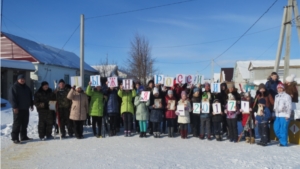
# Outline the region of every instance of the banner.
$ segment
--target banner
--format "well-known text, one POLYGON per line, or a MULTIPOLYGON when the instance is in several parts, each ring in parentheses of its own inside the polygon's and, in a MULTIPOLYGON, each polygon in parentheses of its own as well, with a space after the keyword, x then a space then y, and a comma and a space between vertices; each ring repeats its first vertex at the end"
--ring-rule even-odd
POLYGON ((108 77, 107 82, 108 80, 108 87, 118 87, 118 78, 116 77, 108 77))
POLYGON ((184 84, 186 83, 186 79, 184 74, 177 74, 176 77, 176 83, 179 84, 179 83, 184 84))
POLYGON ((101 79, 100 75, 93 75, 95 76, 90 76, 91 86, 97 87, 95 86, 101 86, 101 79))
POLYGON ((133 88, 133 80, 131 79, 123 79, 123 84, 122 82, 123 88, 123 90, 132 90, 133 88))
POLYGON ((164 75, 154 75, 154 83, 157 84, 163 84, 164 82, 164 75))
POLYGON ((175 78, 171 77, 165 77, 164 80, 164 86, 167 87, 173 87, 173 79, 175 78))
POLYGON ((150 96, 150 91, 142 91, 140 97, 140 101, 145 102, 149 100, 150 96))
POLYGON ((75 86, 73 85, 78 86, 84 87, 82 85, 81 77, 79 76, 72 76, 71 78, 70 76, 71 86, 75 86))

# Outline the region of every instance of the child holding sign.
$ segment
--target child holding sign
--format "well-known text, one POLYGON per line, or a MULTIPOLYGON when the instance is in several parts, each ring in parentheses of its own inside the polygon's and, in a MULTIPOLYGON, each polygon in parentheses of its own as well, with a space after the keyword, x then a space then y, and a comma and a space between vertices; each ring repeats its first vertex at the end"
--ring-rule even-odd
POLYGON ((162 121, 164 110, 164 106, 165 106, 163 97, 159 94, 159 89, 156 87, 154 87, 153 92, 153 96, 150 100, 150 107, 151 111, 150 116, 150 120, 152 123, 153 134, 155 138, 159 138, 160 136, 160 124, 162 121))
POLYGON ((271 118, 271 113, 269 109, 265 106, 266 104, 266 100, 263 98, 261 98, 258 102, 259 107, 263 107, 261 111, 260 109, 261 112, 257 112, 257 114, 255 120, 255 124, 258 125, 259 133, 261 137, 261 139, 259 143, 256 144, 263 146, 266 146, 268 142, 268 136, 267 136, 269 132, 269 127, 268 123, 270 116, 271 118))
POLYGON ((212 108, 213 106, 213 110, 212 114, 213 114, 212 120, 214 128, 214 133, 217 141, 222 141, 221 129, 221 125, 223 118, 223 110, 222 110, 220 101, 217 99, 216 98, 213 102, 212 108))
POLYGON ((119 120, 117 120, 121 117, 119 117, 120 111, 119 103, 118 92, 117 88, 111 87, 109 87, 106 94, 108 99, 106 107, 107 109, 107 113, 109 117, 110 127, 110 136, 115 136, 117 131, 117 125, 119 122, 119 120))
POLYGON ((174 97, 173 90, 168 90, 167 95, 165 97, 165 101, 167 105, 166 110, 165 116, 167 120, 168 133, 168 137, 174 137, 174 129, 176 122, 175 124, 176 116, 175 112, 176 106, 176 98, 174 97))
POLYGON ((201 110, 200 118, 201 122, 200 123, 201 125, 200 130, 200 134, 199 138, 202 140, 204 139, 205 135, 205 129, 207 134, 207 139, 210 140, 211 140, 211 106, 209 100, 208 92, 204 92, 202 95, 201 110))
POLYGON ((124 136, 126 137, 131 136, 132 123, 134 111, 134 108, 132 100, 136 95, 136 90, 123 90, 123 85, 121 84, 118 92, 118 96, 122 99, 121 108, 121 114, 123 118, 124 128, 124 136))
POLYGON ((200 129, 200 113, 195 113, 198 112, 196 109, 201 109, 201 92, 200 88, 196 87, 193 90, 193 96, 191 100, 191 105, 193 105, 192 110, 193 108, 193 113, 191 117, 192 122, 191 129, 192 127, 193 137, 199 137, 200 129), (198 103, 199 106, 197 107, 194 106, 195 103, 198 103))
POLYGON ((184 115, 179 115, 178 111, 177 109, 176 113, 178 116, 178 123, 180 124, 180 128, 181 138, 186 140, 187 136, 188 123, 190 123, 190 119, 189 112, 193 111, 192 110, 190 102, 187 99, 187 95, 185 91, 182 91, 181 95, 181 99, 178 101, 178 105, 180 105, 184 106, 184 115))
POLYGON ((246 143, 250 143, 251 144, 255 143, 255 132, 254 127, 255 129, 254 122, 254 115, 252 111, 252 104, 250 94, 246 92, 246 93, 243 94, 241 105, 241 109, 240 111, 242 114, 242 125, 244 129, 244 133, 246 141, 246 143))
MULTIPOLYGON (((145 101, 144 100, 142 101, 141 97, 144 97, 141 95, 143 90, 144 89, 140 88, 136 97, 135 96, 134 104, 136 107, 136 118, 139 122, 140 132, 140 138, 145 137, 146 137, 147 121, 149 118, 149 112, 148 107, 150 104, 150 99, 149 99, 145 101)), ((150 94, 149 92, 148 94, 150 94)))

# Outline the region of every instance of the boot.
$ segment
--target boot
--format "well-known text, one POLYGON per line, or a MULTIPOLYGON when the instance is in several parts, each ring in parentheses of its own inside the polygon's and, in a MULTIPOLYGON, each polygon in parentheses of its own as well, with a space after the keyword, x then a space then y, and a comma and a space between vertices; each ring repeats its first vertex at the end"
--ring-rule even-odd
POLYGON ((129 137, 131 137, 131 131, 127 131, 128 138, 129 137))
POLYGON ((204 139, 204 135, 200 135, 199 138, 199 139, 203 140, 204 139))
POLYGON ((246 141, 246 143, 250 143, 250 137, 245 137, 246 141))
POLYGON ((171 129, 172 128, 168 127, 168 137, 171 137, 171 129))
POLYGON ((249 144, 255 144, 255 138, 253 137, 251 137, 249 142, 251 143, 249 144))
POLYGON ((181 138, 183 139, 184 137, 184 133, 182 129, 180 131, 181 138))
POLYGON ((219 135, 216 135, 216 141, 219 141, 220 137, 219 135))
POLYGON ((193 126, 194 125, 190 124, 191 132, 190 134, 193 134, 194 132, 193 126))
POLYGON ((212 140, 211 135, 207 135, 207 140, 211 141, 212 140))
POLYGON ((170 134, 171 132, 170 137, 174 137, 174 127, 171 127, 170 130, 170 134))
POLYGON ((146 138, 147 138, 147 133, 145 132, 143 132, 143 137, 146 138))
POLYGON ((188 130, 184 130, 184 136, 186 140, 188 137, 188 130))
POLYGON ((124 131, 124 136, 127 137, 128 137, 128 132, 126 131, 124 131))
POLYGON ((143 136, 143 132, 140 132, 140 136, 138 137, 142 138, 143 136))
POLYGON ((157 133, 157 138, 160 138, 160 134, 162 133, 158 132, 157 133))
POLYGON ((219 136, 219 140, 217 141, 222 141, 222 135, 217 135, 219 136))
POLYGON ((111 129, 110 132, 109 136, 112 137, 113 135, 113 131, 111 129))

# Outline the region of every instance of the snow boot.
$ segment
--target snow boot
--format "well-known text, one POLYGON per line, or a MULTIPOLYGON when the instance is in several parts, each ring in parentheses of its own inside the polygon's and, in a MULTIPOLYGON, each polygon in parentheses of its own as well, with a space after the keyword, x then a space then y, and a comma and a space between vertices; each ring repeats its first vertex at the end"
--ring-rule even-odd
POLYGON ((246 143, 250 143, 250 137, 245 137, 246 143))
POLYGON ((255 144, 255 138, 253 137, 251 137, 249 142, 251 143, 249 144, 255 144))
POLYGON ((147 133, 145 132, 143 132, 143 137, 146 138, 147 138, 147 133))
POLYGON ((204 140, 204 135, 200 135, 199 138, 199 139, 204 140))
POLYGON ((142 138, 143 136, 143 132, 140 132, 140 133, 139 137, 142 138))
POLYGON ((174 137, 174 127, 171 127, 170 130, 170 134, 171 132, 170 137, 174 137))
POLYGON ((131 131, 127 131, 128 138, 129 137, 131 137, 131 131))
POLYGON ((124 131, 124 136, 127 137, 128 137, 128 132, 126 131, 124 131))
POLYGON ((168 136, 170 139, 171 135, 171 129, 172 128, 168 127, 168 136))
POLYGON ((184 132, 181 128, 180 133, 182 140, 184 137, 184 132))
POLYGON ((188 130, 184 130, 184 135, 186 140, 188 137, 188 130))
POLYGON ((212 140, 211 135, 207 135, 207 140, 210 141, 212 140))

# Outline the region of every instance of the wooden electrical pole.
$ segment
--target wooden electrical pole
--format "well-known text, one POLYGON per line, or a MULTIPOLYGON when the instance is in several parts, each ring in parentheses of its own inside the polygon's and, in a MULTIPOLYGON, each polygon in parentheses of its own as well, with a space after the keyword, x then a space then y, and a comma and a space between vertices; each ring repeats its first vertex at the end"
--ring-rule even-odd
POLYGON ((82 86, 83 87, 84 87, 84 83, 85 85, 84 80, 84 16, 85 15, 81 14, 80 19, 80 75, 82 86))

